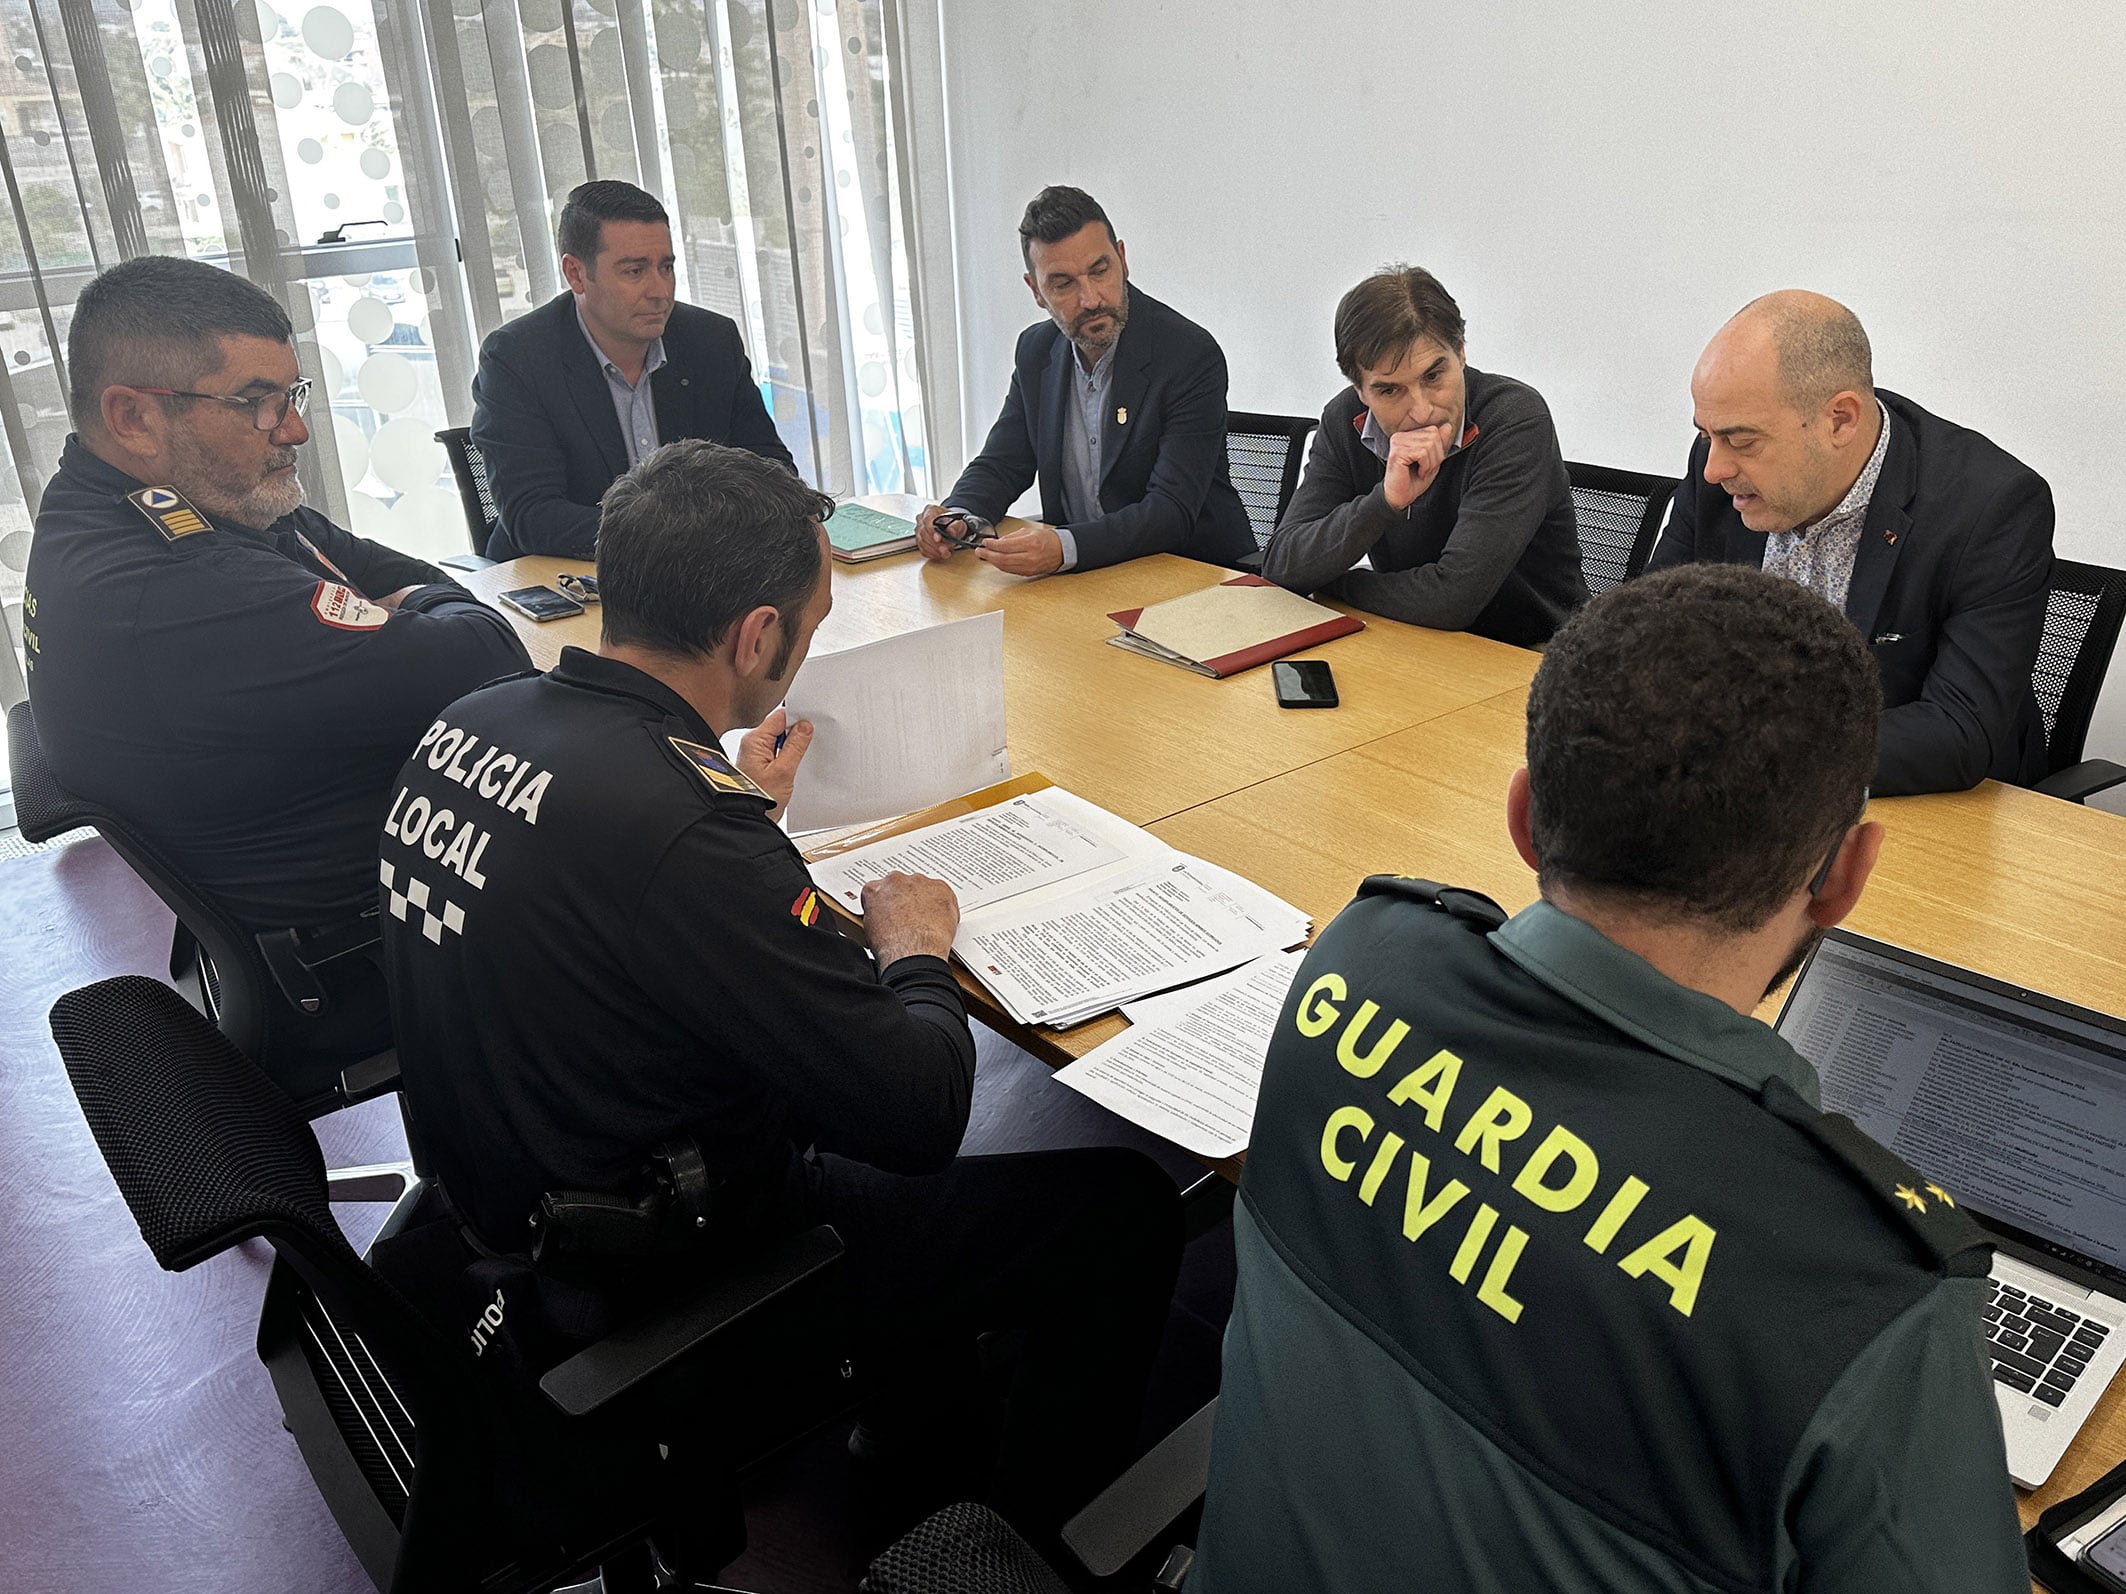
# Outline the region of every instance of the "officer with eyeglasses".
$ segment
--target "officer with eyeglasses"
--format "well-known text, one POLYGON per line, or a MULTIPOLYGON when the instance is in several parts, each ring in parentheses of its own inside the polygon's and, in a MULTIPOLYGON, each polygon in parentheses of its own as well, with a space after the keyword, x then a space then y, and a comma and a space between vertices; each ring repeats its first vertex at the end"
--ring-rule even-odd
POLYGON ((80 294, 68 337, 69 398, 75 424, 36 517, 23 615, 30 694, 52 773, 67 789, 124 817, 267 952, 319 957, 320 1011, 271 1002, 265 1046, 283 1066, 329 1071, 390 1044, 388 1002, 372 957, 376 830, 389 780, 437 709, 480 684, 530 665, 507 622, 426 562, 352 534, 304 504, 295 468, 312 384, 299 373, 288 316, 266 292, 232 273, 182 258, 143 257, 107 270, 80 294))

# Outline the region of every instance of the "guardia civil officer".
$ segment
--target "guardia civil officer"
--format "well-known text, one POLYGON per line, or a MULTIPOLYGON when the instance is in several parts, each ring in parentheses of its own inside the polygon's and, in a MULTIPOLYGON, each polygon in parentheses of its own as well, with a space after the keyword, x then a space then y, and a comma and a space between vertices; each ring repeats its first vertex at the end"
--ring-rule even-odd
POLYGON ((1384 876, 1369 882, 1308 953, 1272 1041, 1236 1223, 1239 1272, 1193 1594, 1297 1589, 1748 1590, 2019 1594, 2029 1586, 1989 1373, 1976 1338, 1990 1248, 1926 1177, 1819 1109, 1813 1070, 1752 1013, 1821 932, 1852 909, 1876 858, 1882 827, 1862 818, 1876 750, 1880 692, 1864 638, 1821 597, 1755 569, 1700 567, 1639 579, 1597 600, 1556 634, 1528 703, 1527 763, 1507 793, 1507 826, 1543 895, 1509 922, 1484 898, 1384 876))
MULTIPOLYGON (((295 469, 311 382, 299 373, 288 316, 268 294, 232 273, 179 257, 142 257, 111 268, 81 292, 68 337, 74 425, 36 520, 25 597, 28 685, 43 746, 62 785, 126 818, 247 932, 375 941, 357 921, 374 903, 374 835, 390 776, 438 707, 475 685, 529 665, 507 622, 424 562, 346 532, 303 503, 295 469)), ((313 1019, 274 1002, 265 1039, 277 1076, 292 1089, 390 1043, 388 1003, 375 961, 357 953, 324 966, 326 1010, 313 1019)))
POLYGON ((679 1276, 712 1264, 719 1251, 795 1226, 831 1221, 847 1244, 854 1325, 874 1372, 930 1361, 990 1330, 1020 1328, 1025 1345, 991 1485, 992 1501, 1035 1535, 1055 1526, 1126 1460, 1179 1257, 1179 1200, 1168 1177, 1141 1155, 1116 1149, 954 1160, 968 1117, 975 1051, 948 957, 959 914, 950 888, 931 878, 892 874, 865 889, 869 953, 836 931, 796 849, 776 825, 813 732, 776 707, 832 600, 822 498, 775 461, 699 438, 666 445, 615 483, 601 504, 602 637, 597 654, 570 648, 550 673, 489 686, 444 708, 391 789, 379 868, 406 1097, 441 1180, 489 1246, 519 1250, 544 1192, 624 1190, 647 1154, 676 1134, 694 1137, 714 1186, 715 1234, 663 1266, 679 1276), (718 737, 754 725, 730 762, 718 737))

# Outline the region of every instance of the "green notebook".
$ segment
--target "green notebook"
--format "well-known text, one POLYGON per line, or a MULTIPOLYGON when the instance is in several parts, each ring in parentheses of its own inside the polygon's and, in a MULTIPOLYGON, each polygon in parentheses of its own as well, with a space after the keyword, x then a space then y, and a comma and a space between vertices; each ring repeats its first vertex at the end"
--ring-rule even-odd
POLYGON ((914 547, 914 522, 856 503, 842 503, 825 523, 835 556, 849 562, 881 557, 914 547))

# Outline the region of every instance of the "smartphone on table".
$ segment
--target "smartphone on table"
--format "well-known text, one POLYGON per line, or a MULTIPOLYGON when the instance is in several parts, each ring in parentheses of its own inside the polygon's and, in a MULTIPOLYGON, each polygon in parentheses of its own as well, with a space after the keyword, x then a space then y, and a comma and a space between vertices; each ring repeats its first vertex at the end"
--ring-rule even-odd
POLYGON ((573 598, 551 588, 543 586, 531 586, 499 593, 499 601, 534 621, 541 622, 582 614, 585 607, 573 598))
POLYGON ((1286 708, 1332 708, 1339 705, 1339 697, 1329 663, 1318 660, 1279 660, 1272 663, 1273 681, 1278 704, 1286 708))

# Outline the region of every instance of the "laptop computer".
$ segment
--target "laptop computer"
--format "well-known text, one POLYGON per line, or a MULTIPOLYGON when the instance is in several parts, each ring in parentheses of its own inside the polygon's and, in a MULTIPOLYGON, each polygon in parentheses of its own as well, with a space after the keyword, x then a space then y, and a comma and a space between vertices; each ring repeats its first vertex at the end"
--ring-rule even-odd
POLYGON ((1951 1194, 1997 1245, 1983 1330, 2003 1422, 2010 1474, 2024 1488, 2042 1485, 2126 1358, 2126 1022, 1836 929, 1819 942, 1795 980, 1775 1027, 1818 1072, 1824 1109, 1844 1115, 1951 1194))

